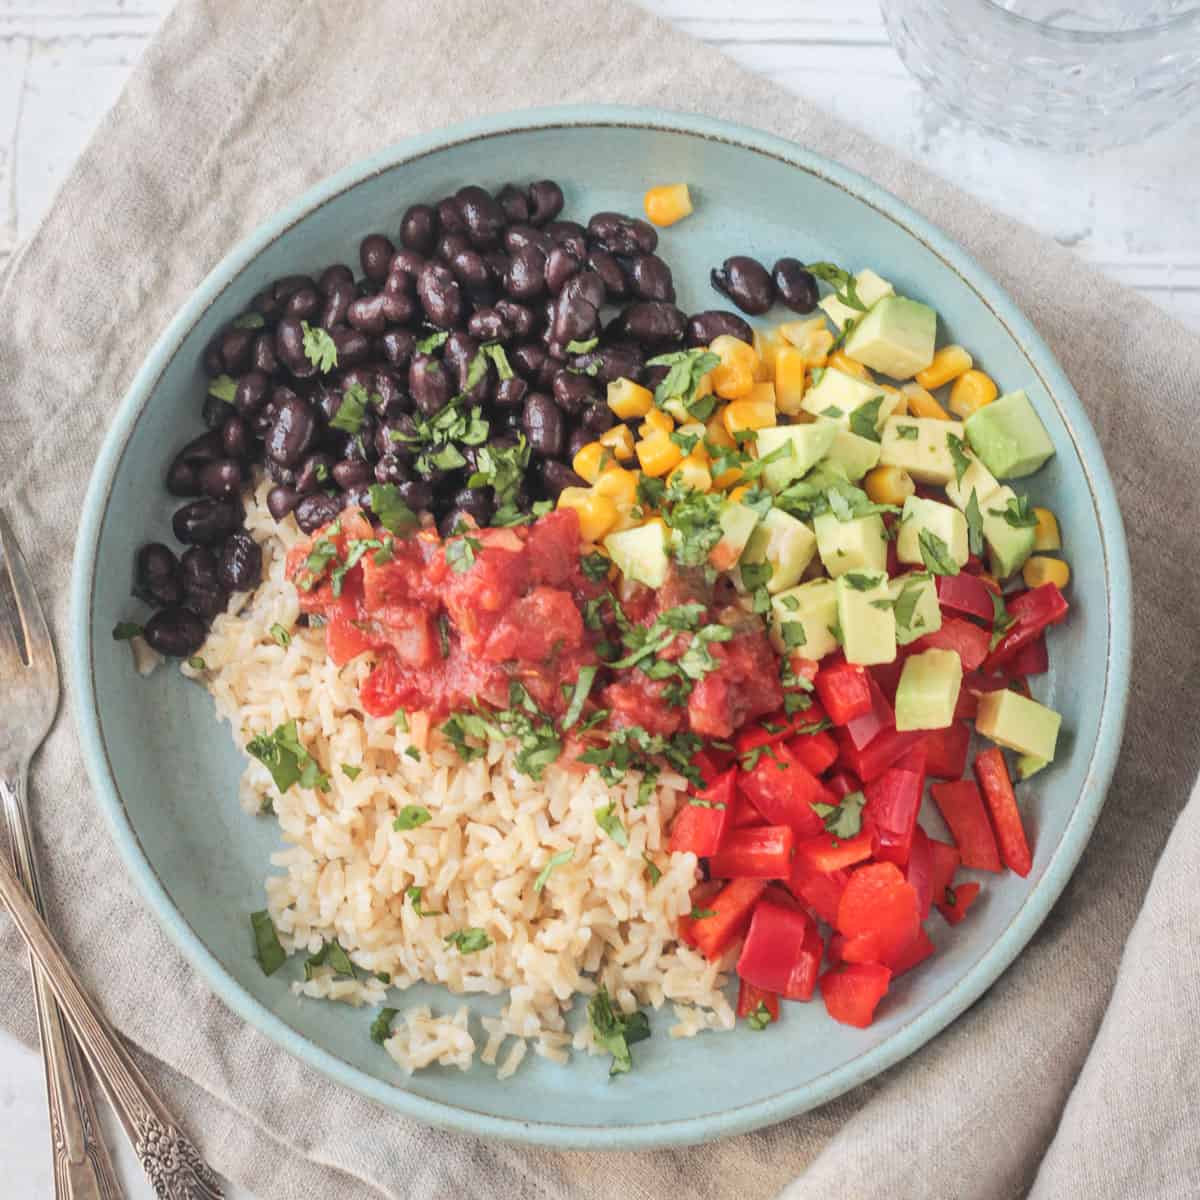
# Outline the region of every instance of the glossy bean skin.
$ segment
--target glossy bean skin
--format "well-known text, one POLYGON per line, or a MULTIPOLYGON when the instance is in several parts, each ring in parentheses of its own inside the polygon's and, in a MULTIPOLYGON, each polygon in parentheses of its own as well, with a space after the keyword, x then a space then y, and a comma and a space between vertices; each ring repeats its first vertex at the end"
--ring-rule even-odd
POLYGON ((549 499, 556 499, 564 488, 586 486, 586 482, 563 462, 550 459, 539 464, 539 473, 543 489, 549 499))
POLYGON ((467 227, 456 197, 445 197, 436 204, 436 214, 439 232, 442 234, 451 233, 467 234, 467 227))
POLYGON ((274 335, 269 332, 262 332, 255 339, 251 358, 252 369, 269 376, 273 374, 279 367, 278 357, 275 352, 275 342, 274 335))
POLYGON ((374 388, 370 389, 372 402, 383 416, 393 417, 412 410, 412 402, 397 371, 380 369, 375 372, 375 381, 374 388))
POLYGON ((456 198, 472 243, 478 248, 489 248, 498 244, 506 221, 504 210, 495 198, 484 188, 474 185, 469 185, 459 189, 456 198))
POLYGON ((182 554, 180 566, 186 606, 202 617, 211 618, 225 609, 229 595, 220 583, 219 560, 216 552, 208 546, 192 546, 182 554))
POLYGON ((391 292, 404 292, 415 295, 417 286, 421 272, 430 259, 408 248, 396 252, 390 264, 389 273, 384 285, 384 290, 391 292))
POLYGON ((409 392, 417 408, 426 416, 433 416, 444 407, 452 395, 451 380, 448 372, 441 362, 431 355, 418 352, 413 356, 409 372, 409 392))
POLYGON ((243 478, 242 466, 238 461, 231 459, 217 459, 202 466, 199 471, 198 478, 202 492, 210 498, 218 500, 230 500, 240 494, 243 478))
POLYGON ((385 324, 398 325, 409 325, 413 323, 419 314, 419 307, 415 298, 405 293, 394 293, 382 292, 381 297, 381 306, 385 324))
POLYGON ((527 223, 530 215, 530 204, 529 197, 526 191, 511 183, 507 183, 500 189, 495 198, 503 213, 506 223, 513 224, 527 223))
POLYGON ((220 352, 219 339, 214 339, 206 348, 202 357, 202 363, 205 373, 210 377, 215 377, 225 371, 220 352))
POLYGON ((719 336, 731 336, 753 345, 753 328, 737 314, 722 310, 707 310, 693 315, 687 319, 685 342, 689 349, 708 345, 719 336))
POLYGON ((206 427, 211 430, 215 430, 219 428, 228 412, 228 408, 224 401, 217 397, 210 394, 205 397, 202 408, 202 419, 206 427))
POLYGON ((134 594, 148 603, 157 607, 171 607, 182 603, 183 589, 178 560, 172 550, 161 543, 148 543, 139 549, 135 558, 135 569, 134 594))
POLYGON ((491 282, 491 275, 483 256, 477 251, 468 247, 455 252, 447 261, 452 273, 461 286, 469 293, 478 292, 488 287, 491 282))
POLYGON ((511 350, 508 355, 510 363, 517 374, 528 381, 533 382, 539 379, 547 357, 547 353, 544 347, 535 343, 525 343, 511 350))
POLYGON ((426 256, 432 253, 436 241, 438 230, 437 216, 434 209, 426 204, 413 204, 404 212, 400 227, 400 241, 405 248, 426 256))
POLYGON ((354 273, 350 267, 342 263, 335 263, 324 269, 317 281, 317 287, 323 296, 329 296, 338 287, 354 283, 354 273))
POLYGON ((588 239, 614 254, 621 255, 652 254, 657 248, 658 236, 653 226, 645 221, 614 212, 601 212, 592 216, 587 225, 588 239))
POLYGON ((333 479, 337 485, 345 491, 366 486, 371 482, 374 473, 371 465, 363 461, 347 460, 341 460, 333 464, 331 471, 333 479))
POLYGON ((529 220, 534 227, 541 227, 555 219, 563 208, 564 198, 561 187, 552 180, 541 180, 531 184, 528 190, 530 211, 529 220))
MULTIPOLYGON (((630 282, 615 255, 608 251, 597 248, 590 252, 587 259, 588 269, 598 274, 603 282, 608 300, 615 302, 627 299, 630 294, 630 282)), ((643 297, 647 298, 663 298, 661 297, 643 297)))
POLYGON ((230 374, 238 374, 249 367, 255 336, 255 331, 231 328, 222 335, 220 341, 220 355, 223 369, 230 374))
POLYGON ((660 349, 678 345, 682 340, 687 321, 682 311, 672 304, 659 301, 642 301, 629 305, 621 316, 624 332, 633 340, 647 348, 660 349))
POLYGON ((714 268, 710 275, 713 288, 725 295, 741 310, 752 315, 760 315, 770 308, 774 300, 774 282, 764 266, 756 260, 747 256, 733 256, 726 259, 720 268, 714 268))
POLYGON ((184 658, 192 656, 203 644, 207 635, 207 629, 202 619, 195 613, 185 607, 169 607, 155 613, 147 622, 143 632, 144 639, 155 651, 167 657, 184 658))
POLYGON ((245 420, 238 415, 230 415, 223 421, 221 428, 222 447, 225 457, 240 460, 245 459, 250 451, 250 434, 245 420))
POLYGON ((317 367, 310 362, 304 351, 304 334, 300 320, 289 317, 280 321, 276 329, 275 347, 276 355, 286 369, 294 376, 301 379, 310 378, 316 373, 317 367))
POLYGON ((511 256, 501 284, 507 295, 516 301, 525 302, 537 299, 545 293, 547 286, 547 257, 537 246, 527 245, 511 256))
POLYGON ((302 495, 311 494, 319 490, 331 480, 333 461, 328 454, 320 452, 306 456, 297 472, 295 489, 302 495))
POLYGON ((190 462, 182 458, 176 457, 169 466, 165 478, 165 486, 168 493, 175 497, 184 498, 200 496, 203 490, 200 481, 201 464, 190 462))
POLYGON ((317 427, 313 412, 306 402, 294 396, 281 403, 265 439, 265 450, 268 457, 285 468, 297 464, 316 439, 317 427))
POLYGON ((572 356, 568 365, 577 372, 592 378, 597 385, 604 386, 620 378, 626 378, 639 383, 644 368, 645 354, 636 344, 625 343, 599 347, 585 354, 572 356))
POLYGON ((231 535, 222 546, 219 562, 218 575, 222 587, 230 591, 245 592, 257 587, 262 577, 262 551, 257 542, 246 532, 240 531, 231 535))
POLYGON ((547 353, 544 359, 536 380, 531 380, 531 384, 540 390, 552 391, 555 377, 565 368, 566 364, 565 358, 560 357, 547 353))
POLYGON ((604 285, 597 272, 585 271, 567 281, 556 299, 550 331, 551 339, 564 347, 568 342, 587 340, 596 335, 599 327, 599 310, 604 300, 604 285))
POLYGON ((236 529, 241 518, 237 505, 229 502, 210 499, 200 499, 178 508, 172 519, 173 531, 177 540, 187 544, 207 545, 222 540, 236 529))
POLYGON ((266 373, 256 370, 252 370, 243 375, 239 380, 235 390, 234 407, 243 418, 250 419, 257 413, 266 402, 269 393, 270 379, 266 373))
POLYGON ((406 330, 389 330, 382 335, 381 344, 382 351, 387 361, 395 368, 402 368, 408 365, 414 352, 417 339, 415 334, 406 330))
POLYGON ((449 369, 454 387, 459 391, 465 390, 468 374, 471 364, 479 352, 479 342, 468 333, 456 332, 451 334, 442 347, 442 364, 449 369))
POLYGON ((282 521, 294 509, 300 498, 299 494, 294 488, 278 484, 269 490, 266 501, 269 512, 276 521, 282 521))
POLYGON ((572 462, 580 450, 594 440, 592 434, 586 429, 581 426, 572 430, 568 436, 565 459, 568 463, 572 462))
POLYGON ((586 261, 589 249, 586 229, 577 222, 565 220, 555 220, 545 225, 545 231, 553 240, 556 245, 568 246, 581 261, 586 261))
POLYGON ((630 268, 630 280, 633 293, 642 300, 675 302, 675 294, 672 273, 668 265, 656 255, 648 254, 635 257, 630 268))
POLYGON ((491 519, 495 509, 491 488, 467 488, 459 489, 454 495, 452 503, 459 512, 470 514, 479 526, 486 526, 491 519))
POLYGON ((396 248, 388 237, 378 233, 373 233, 362 239, 359 250, 360 262, 364 275, 370 280, 378 284, 383 282, 389 272, 390 263, 396 248))
POLYGON ((801 314, 811 313, 817 306, 819 293, 816 279, 798 259, 785 257, 777 260, 772 270, 772 277, 779 299, 789 308, 801 314))
POLYGON ((342 367, 350 367, 366 361, 370 355, 371 345, 367 335, 353 328, 342 326, 329 331, 337 351, 337 364, 342 367))
POLYGON ((495 309, 512 330, 512 338, 519 340, 529 338, 534 330, 536 319, 532 308, 507 298, 496 301, 495 309))
POLYGON ((396 453, 384 453, 373 467, 373 477, 377 483, 398 485, 413 479, 413 474, 410 461, 396 453))
MULTIPOLYGON (((346 321, 354 329, 369 335, 379 335, 385 332, 389 319, 385 309, 386 302, 392 298, 383 293, 376 294, 355 299, 347 306, 346 321)), ((410 320, 415 310, 411 300, 407 295, 393 298, 405 306, 403 320, 410 320)))
POLYGON ((323 493, 316 493, 302 498, 292 512, 298 525, 304 533, 310 534, 336 518, 341 509, 340 501, 323 493))
POLYGON ((543 457, 553 458, 562 455, 565 443, 565 421, 562 412, 550 397, 542 393, 532 393, 527 398, 524 405, 522 426, 532 452, 543 457))
POLYGON ((529 388, 527 381, 519 375, 515 375, 510 379, 501 381, 497 384, 493 395, 492 402, 496 407, 503 409, 521 408, 524 404, 529 388))
POLYGON ((507 342, 513 335, 513 331, 498 310, 492 306, 476 310, 468 320, 467 331, 470 336, 482 342, 507 342))
POLYGON ((302 321, 306 320, 311 321, 315 319, 322 306, 322 298, 315 287, 303 287, 291 295, 284 306, 284 315, 295 318, 302 321))
POLYGON ((555 246, 544 261, 543 278, 544 290, 553 296, 559 295, 567 283, 583 269, 583 261, 572 248, 564 246, 555 246))
POLYGON ((411 479, 396 484, 398 496, 407 506, 415 512, 427 510, 432 507, 434 499, 434 492, 431 484, 420 480, 411 479))
POLYGON ((583 412, 580 421, 580 428, 594 438, 616 425, 616 417, 605 401, 598 399, 587 406, 583 412))
POLYGON ((426 317, 432 325, 440 329, 450 330, 458 325, 462 317, 463 305, 461 288, 449 268, 443 264, 430 262, 425 265, 418 279, 417 294, 426 317))
POLYGON ((599 399, 599 393, 592 379, 585 375, 574 373, 564 369, 557 373, 553 381, 553 394, 555 402, 562 411, 574 416, 583 413, 588 407, 599 399))
POLYGON ((219 430, 211 430, 192 439, 178 452, 177 458, 196 464, 209 462, 223 456, 223 442, 219 430))
POLYGON ((545 231, 526 224, 509 226, 505 231, 502 239, 505 250, 511 255, 515 255, 528 246, 533 246, 541 251, 543 255, 548 255, 555 245, 553 238, 545 231))

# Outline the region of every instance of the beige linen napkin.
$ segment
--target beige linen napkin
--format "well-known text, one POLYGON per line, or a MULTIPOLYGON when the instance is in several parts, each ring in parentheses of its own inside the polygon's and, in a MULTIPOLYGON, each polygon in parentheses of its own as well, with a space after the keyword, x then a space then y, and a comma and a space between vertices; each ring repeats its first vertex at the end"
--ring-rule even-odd
MULTIPOLYGON (((80 971, 221 1170, 262 1197, 764 1197, 793 1182, 789 1197, 928 1198, 1170 1197, 1198 1195, 1197 1116, 1197 863, 1200 825, 1195 803, 1176 830, 1139 918, 1150 876, 1200 766, 1200 740, 1194 723, 1200 442, 1195 409, 1200 343, 1164 315, 1081 266, 1075 258, 640 11, 609 0, 377 3, 361 0, 184 0, 169 18, 45 219, 1 283, 0 503, 12 516, 65 643, 69 562, 82 486, 115 407, 156 334, 213 264, 244 234, 315 180, 400 137, 475 115, 536 104, 599 101, 658 104, 757 124, 851 165, 900 195, 961 242, 1008 288, 1057 353, 1099 428, 1124 508, 1137 584, 1137 645, 1126 747, 1105 814, 1075 879, 1031 946, 981 1002, 912 1059, 822 1110, 763 1132, 689 1150, 614 1155, 538 1152, 425 1129, 332 1086, 231 1015, 180 959, 128 883, 87 788, 71 722, 63 716, 39 761, 34 782, 52 920, 80 971)), ((7 920, 0 920, 0 1023, 33 1040, 25 960, 7 920)))

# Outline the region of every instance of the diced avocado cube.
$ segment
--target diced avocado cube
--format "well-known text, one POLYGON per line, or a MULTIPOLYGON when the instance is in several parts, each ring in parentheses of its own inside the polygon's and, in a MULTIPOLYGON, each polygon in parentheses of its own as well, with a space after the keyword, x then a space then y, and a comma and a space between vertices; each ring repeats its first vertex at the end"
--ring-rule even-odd
POLYGON ((1000 746, 1049 762, 1053 760, 1061 721, 1060 714, 1045 706, 1010 689, 984 693, 980 696, 976 721, 976 730, 1000 746))
POLYGON ((666 579, 669 563, 665 526, 660 521, 652 521, 642 526, 609 534, 604 540, 604 545, 612 560, 627 579, 637 581, 653 588, 660 588, 666 579))
MULTIPOLYGON (((868 311, 873 305, 886 296, 894 295, 894 286, 870 269, 864 269, 855 275, 855 289, 858 298, 868 311)), ((847 320, 858 320, 864 316, 864 311, 847 306, 832 293, 819 302, 819 306, 839 330, 843 329, 847 320)))
POLYGON ((924 564, 920 543, 921 532, 929 532, 947 545, 951 559, 959 568, 965 564, 969 555, 967 520, 962 512, 946 504, 912 495, 906 499, 902 512, 897 543, 897 556, 902 563, 924 564))
POLYGON ((823 417, 835 422, 845 429, 849 429, 851 413, 882 396, 876 415, 875 423, 877 428, 881 427, 898 405, 898 397, 885 392, 876 384, 855 377, 833 368, 826 368, 820 378, 806 393, 800 407, 814 416, 823 417))
POLYGON ((779 492, 790 483, 807 473, 828 451, 839 429, 837 424, 830 422, 771 427, 758 430, 754 443, 759 460, 777 452, 779 456, 763 468, 761 477, 764 485, 773 492, 779 492))
POLYGON ((850 571, 885 571, 887 560, 887 541, 881 516, 875 514, 842 522, 830 512, 815 517, 813 522, 821 561, 829 575, 835 578, 850 571))
POLYGON ((892 662, 896 656, 896 632, 886 572, 849 572, 836 579, 838 620, 841 629, 843 650, 848 662, 863 665, 892 662))
POLYGON ((889 584, 889 593, 894 603, 893 612, 896 624, 896 637, 898 645, 905 645, 941 628, 942 616, 935 583, 933 577, 926 573, 910 573, 893 578, 889 584))
MULTIPOLYGON (((825 462, 836 466, 844 472, 848 481, 857 482, 870 470, 878 464, 880 455, 880 443, 835 425, 836 433, 824 457, 825 462)), ((819 418, 812 428, 831 423, 824 418, 819 418)))
POLYGON ((741 565, 767 563, 771 565, 772 571, 766 583, 768 593, 775 594, 793 586, 801 578, 816 552, 816 537, 806 524, 778 509, 770 509, 753 532, 740 561, 741 565))
POLYGON ((970 464, 959 479, 953 477, 945 484, 945 490, 948 497, 959 509, 965 511, 970 501, 971 493, 975 492, 981 511, 984 503, 1001 485, 973 453, 967 449, 966 454, 970 464))
POLYGON ((955 469, 946 435, 951 434, 961 438, 964 431, 963 423, 945 421, 934 418, 902 417, 889 417, 883 429, 880 459, 881 464, 894 466, 904 469, 918 482, 944 486, 955 477, 955 469))
POLYGON ((963 676, 961 659, 956 651, 944 649, 931 649, 910 656, 905 662, 897 688, 895 700, 895 721, 897 731, 929 730, 946 728, 952 723, 963 676))
POLYGON ((837 650, 838 643, 832 631, 838 620, 837 607, 837 587, 831 579, 817 579, 776 594, 772 599, 772 623, 771 640, 779 652, 796 651, 808 659, 817 660, 837 650))
POLYGON ((966 433, 972 448, 992 473, 999 479, 1025 477, 1039 469, 1055 453, 1052 441, 1024 391, 1018 390, 1007 394, 974 412, 965 423, 966 433))
POLYGON ((847 356, 892 378, 909 379, 933 361, 937 322, 936 312, 928 306, 904 297, 890 296, 880 300, 855 327, 844 345, 847 356))
POLYGON ((1020 781, 1025 781, 1049 765, 1047 760, 1031 755, 1020 755, 1017 760, 1017 772, 1020 781))
POLYGON ((756 511, 736 501, 726 501, 722 506, 718 516, 718 522, 722 532, 719 540, 709 553, 709 563, 719 571, 728 571, 737 563, 760 519, 756 511))
POLYGON ((1011 488, 1004 486, 999 488, 984 502, 980 502, 983 530, 989 553, 989 564, 993 574, 1002 579, 1012 575, 1021 567, 1033 551, 1036 529, 1032 526, 1012 526, 1004 515, 1010 501, 1016 501, 1016 495, 1011 488))

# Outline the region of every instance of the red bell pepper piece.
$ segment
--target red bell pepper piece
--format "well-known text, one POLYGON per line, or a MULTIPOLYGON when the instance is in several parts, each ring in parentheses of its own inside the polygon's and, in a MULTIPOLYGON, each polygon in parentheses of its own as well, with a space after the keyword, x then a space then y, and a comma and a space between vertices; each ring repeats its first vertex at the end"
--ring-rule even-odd
POLYGON ((977 717, 978 705, 978 695, 969 689, 964 678, 964 683, 960 688, 953 716, 955 720, 973 720, 977 717))
POLYGON ((829 832, 800 842, 795 846, 795 861, 808 873, 829 873, 867 860, 872 855, 872 837, 869 830, 865 829, 854 838, 837 838, 829 832))
POLYGON ((693 797, 686 798, 677 811, 671 825, 667 848, 673 853, 690 852, 704 858, 716 853, 725 835, 735 801, 735 788, 736 768, 732 768, 715 778, 714 782, 697 797, 698 803, 692 803, 693 797))
POLYGON ((1009 677, 1025 677, 1047 673, 1049 666, 1049 659, 1044 632, 1019 648, 1003 667, 1009 677))
POLYGON ((839 903, 849 880, 849 871, 837 870, 826 873, 811 871, 804 860, 796 859, 793 864, 793 871, 788 883, 790 892, 808 906, 822 922, 835 927, 839 903))
POLYGON ((736 754, 739 758, 761 746, 775 744, 809 732, 824 722, 826 715, 820 705, 813 701, 807 709, 790 714, 780 711, 747 724, 739 730, 735 739, 736 754))
POLYGON ((991 747, 975 757, 974 772, 991 816, 1002 861, 1012 870, 1023 877, 1027 876, 1032 866, 1032 857, 1006 763, 1002 751, 997 747, 991 747))
POLYGON ((910 644, 907 648, 908 653, 919 653, 932 648, 951 649, 959 654, 964 672, 975 670, 987 659, 990 636, 989 631, 967 620, 959 618, 947 618, 939 629, 923 636, 910 644))
POLYGON ((935 951, 935 947, 924 927, 919 927, 917 933, 906 949, 888 964, 893 972, 893 978, 911 969, 932 955, 935 951))
POLYGON ((762 826, 732 830, 724 836, 720 849, 709 858, 709 873, 712 878, 737 878, 786 879, 790 876, 793 835, 792 827, 784 826, 762 826))
POLYGON ((932 874, 933 870, 931 842, 923 828, 918 823, 914 828, 908 860, 905 870, 905 877, 917 894, 920 919, 924 921, 930 914, 934 894, 932 874))
POLYGON ((868 674, 863 667, 840 661, 822 668, 815 679, 815 689, 830 720, 835 725, 841 726, 871 711, 872 703, 868 674))
POLYGON ((811 806, 815 803, 834 803, 834 797, 784 744, 771 748, 760 756, 751 770, 739 772, 737 786, 770 825, 790 825, 798 839, 815 836, 823 830, 823 822, 811 806))
POLYGON ((737 965, 737 972, 740 978, 760 988, 777 993, 788 999, 806 1001, 812 998, 825 946, 813 919, 803 909, 787 906, 765 897, 755 909, 737 965))
POLYGON ((965 770, 970 738, 970 728, 962 721, 955 721, 945 728, 929 731, 923 739, 926 756, 926 773, 932 777, 945 780, 956 780, 962 778, 965 770))
POLYGON ((743 979, 739 981, 739 991, 736 1009, 737 1016, 744 1018, 755 1015, 763 1005, 773 1023, 780 1019, 780 998, 777 993, 756 987, 743 979))
POLYGON ((960 866, 960 855, 955 847, 939 840, 930 838, 928 840, 931 857, 931 892, 934 903, 939 903, 944 900, 946 889, 951 886, 954 876, 960 866))
POLYGON ((839 745, 839 759, 841 764, 865 783, 878 777, 899 758, 921 740, 923 735, 920 731, 900 732, 892 728, 881 731, 864 749, 856 747, 845 730, 838 730, 836 735, 839 745))
POLYGON ((786 744, 789 751, 815 775, 821 775, 831 767, 838 757, 838 744, 827 730, 820 731, 792 738, 786 744))
POLYGON ((726 826, 727 830, 740 829, 766 825, 762 816, 750 801, 740 790, 735 788, 735 795, 732 812, 726 826))
POLYGON ((896 659, 889 663, 877 664, 869 668, 870 675, 879 688, 884 698, 888 702, 889 706, 893 705, 900 677, 902 673, 905 659, 904 653, 898 653, 896 659))
POLYGON ((936 905, 944 917, 951 925, 960 923, 966 915, 968 910, 977 898, 981 889, 977 882, 965 882, 949 889, 943 902, 936 905))
POLYGON ((1010 661, 1021 648, 1033 640, 1048 627, 1065 619, 1068 611, 1068 604, 1055 584, 1049 582, 1014 597, 1006 604, 1008 614, 1014 623, 987 658, 986 669, 992 671, 1010 661))
POLYGON ((680 922, 680 937, 698 950, 710 961, 718 959, 748 924, 754 907, 767 886, 767 881, 758 879, 734 879, 706 902, 705 907, 712 915, 699 918, 684 917, 680 922))
POLYGON ((844 770, 840 769, 835 771, 824 781, 826 786, 835 796, 839 802, 847 795, 862 790, 859 782, 852 774, 844 770))
POLYGON ((963 866, 997 872, 1001 871, 1001 861, 995 838, 978 788, 973 781, 965 781, 937 783, 931 789, 932 795, 955 841, 963 866))
POLYGON ((915 935, 920 923, 917 893, 892 862, 866 864, 852 872, 838 907, 837 929, 848 938, 843 954, 847 961, 887 962, 903 951, 915 935))
POLYGON ((860 1028, 867 1028, 872 1022, 876 1008, 885 995, 893 973, 888 967, 872 963, 842 965, 820 977, 819 985, 826 1008, 830 1016, 841 1023, 860 1028))
POLYGON ((894 727, 894 710, 873 674, 868 675, 871 704, 870 710, 846 724, 846 734, 857 749, 865 749, 882 731, 894 727))
POLYGON ((975 617, 990 624, 993 618, 992 590, 978 576, 960 572, 954 576, 939 575, 935 577, 939 603, 943 610, 975 617))
POLYGON ((344 591, 339 599, 333 600, 325 610, 327 616, 326 635, 327 653, 335 665, 340 666, 371 648, 371 641, 360 627, 357 600, 355 596, 344 591))
POLYGON ((865 796, 864 823, 871 831, 873 839, 873 852, 876 859, 893 862, 902 867, 907 861, 924 789, 924 756, 918 744, 881 776, 863 785, 865 796))

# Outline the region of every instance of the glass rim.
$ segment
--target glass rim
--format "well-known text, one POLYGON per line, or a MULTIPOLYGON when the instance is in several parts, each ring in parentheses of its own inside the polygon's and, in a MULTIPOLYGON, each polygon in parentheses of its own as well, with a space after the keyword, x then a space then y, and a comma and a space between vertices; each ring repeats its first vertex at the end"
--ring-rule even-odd
POLYGON ((1200 24, 1200 5, 1189 11, 1178 14, 1156 24, 1136 29, 1113 31, 1075 30, 1056 28, 1039 19, 1022 15, 1000 5, 999 0, 979 0, 983 5, 1014 25, 1034 29, 1046 37, 1067 42, 1103 43, 1118 42, 1129 42, 1160 35, 1164 32, 1190 24, 1200 24))

